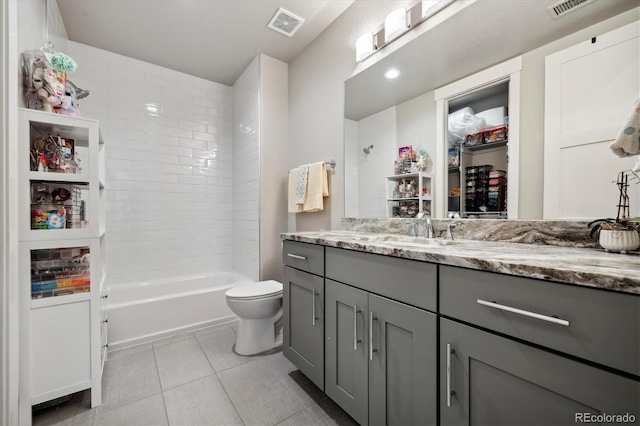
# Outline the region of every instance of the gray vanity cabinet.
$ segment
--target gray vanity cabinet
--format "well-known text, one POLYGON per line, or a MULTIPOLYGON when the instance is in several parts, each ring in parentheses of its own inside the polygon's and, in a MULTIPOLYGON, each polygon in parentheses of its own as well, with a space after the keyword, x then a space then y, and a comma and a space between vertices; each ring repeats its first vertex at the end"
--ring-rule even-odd
POLYGON ((324 391, 324 275, 325 269, 324 246, 291 241, 283 241, 283 261, 284 265, 283 280, 283 333, 283 354, 320 389, 324 391))
POLYGON ((503 425, 564 425, 591 422, 583 420, 588 416, 601 414, 618 415, 633 414, 637 425, 638 419, 640 395, 638 382, 633 380, 569 358, 441 317, 440 322, 440 387, 441 425, 473 425, 480 424, 503 425))
POLYGON ((324 278, 286 266, 285 265, 283 277, 283 304, 285 313, 284 319, 283 354, 305 374, 315 385, 324 391, 324 278))
POLYGON ((437 421, 437 393, 436 389, 437 377, 437 322, 435 314, 384 298, 369 294, 369 315, 371 335, 370 339, 369 376, 369 425, 435 425, 437 421))
POLYGON ((325 311, 326 326, 325 357, 325 393, 348 413, 360 424, 368 424, 368 356, 369 334, 367 326, 368 304, 368 292, 327 279, 325 288, 326 292, 325 311))
POLYGON ((386 292, 422 306, 435 306, 436 266, 431 264, 331 248, 327 248, 326 256, 327 278, 325 282, 325 393, 361 424, 390 425, 420 425, 437 424, 437 322, 435 314, 373 293, 386 292))
POLYGON ((441 420, 443 424, 486 424, 499 425, 528 424, 561 425, 592 422, 584 419, 588 416, 604 413, 611 415, 634 414, 636 423, 640 421, 640 382, 634 377, 638 373, 640 332, 639 315, 640 300, 637 296, 545 281, 441 265, 440 270, 440 394, 441 420))

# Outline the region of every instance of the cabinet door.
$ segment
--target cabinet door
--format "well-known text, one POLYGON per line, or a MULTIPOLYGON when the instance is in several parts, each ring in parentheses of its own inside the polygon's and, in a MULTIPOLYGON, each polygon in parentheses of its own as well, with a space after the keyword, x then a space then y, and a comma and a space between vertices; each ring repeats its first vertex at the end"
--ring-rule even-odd
POLYGON ((31 334, 31 406, 65 395, 91 387, 91 358, 90 301, 81 301, 32 309, 30 318, 31 334))
POLYGON ((640 410, 640 383, 634 380, 490 333, 452 321, 440 318, 440 353, 441 423, 460 425, 490 424, 495 425, 562 425, 590 422, 582 420, 587 416, 602 414, 614 415, 635 414, 640 410))
POLYGON ((367 334, 367 292, 326 279, 325 286, 326 295, 325 308, 326 329, 325 356, 325 393, 359 423, 368 424, 368 373, 367 350, 368 341, 367 334))
POLYGON ((288 267, 284 267, 284 279, 283 298, 284 320, 283 354, 305 375, 322 390, 324 389, 324 278, 288 267))
POLYGON ((369 424, 404 425, 421 425, 436 424, 437 400, 437 323, 435 314, 370 294, 369 299, 369 315, 371 339, 369 358, 369 424))

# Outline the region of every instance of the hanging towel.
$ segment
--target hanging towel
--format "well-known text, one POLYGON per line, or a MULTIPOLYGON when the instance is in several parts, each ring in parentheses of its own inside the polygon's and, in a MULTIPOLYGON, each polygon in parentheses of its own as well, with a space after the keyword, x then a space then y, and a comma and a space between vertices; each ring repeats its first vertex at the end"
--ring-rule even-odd
POLYGON ((298 180, 299 168, 295 168, 289 171, 288 196, 288 212, 295 213, 302 212, 304 206, 296 203, 296 193, 298 180))
POLYGON ((323 161, 309 165, 308 170, 307 188, 305 201, 303 205, 303 212, 314 212, 323 210, 323 197, 329 196, 328 185, 328 180, 325 162, 323 161))
POLYGON ((298 168, 296 186, 295 203, 298 205, 303 205, 306 197, 309 166, 307 165, 303 165, 298 168))
POLYGON ((640 97, 635 102, 633 112, 619 133, 616 139, 609 147, 618 157, 626 157, 636 155, 640 155, 640 97))

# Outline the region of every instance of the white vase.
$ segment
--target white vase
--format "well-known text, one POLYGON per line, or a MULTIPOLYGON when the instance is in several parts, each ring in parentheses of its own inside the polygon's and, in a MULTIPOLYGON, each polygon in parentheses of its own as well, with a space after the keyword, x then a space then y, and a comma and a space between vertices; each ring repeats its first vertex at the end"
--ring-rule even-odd
POLYGON ((637 230, 604 230, 600 229, 599 243, 603 249, 608 252, 615 252, 626 253, 629 251, 637 249, 640 245, 640 237, 637 230))

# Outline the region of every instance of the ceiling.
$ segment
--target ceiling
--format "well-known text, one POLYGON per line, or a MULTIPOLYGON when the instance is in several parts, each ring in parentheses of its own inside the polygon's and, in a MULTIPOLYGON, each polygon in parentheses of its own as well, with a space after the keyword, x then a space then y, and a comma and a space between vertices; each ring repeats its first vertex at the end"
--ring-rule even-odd
MULTIPOLYGON (((364 69, 345 83, 345 116, 353 120, 359 120, 372 114, 408 100, 486 68, 532 50, 638 6, 638 0, 597 0, 554 20, 547 12, 547 8, 558 0, 480 0, 464 3, 458 0, 463 7, 454 14, 455 4, 444 9, 440 14, 452 14, 436 25, 427 20, 412 31, 426 31, 379 60, 373 57, 370 66, 367 59, 362 64, 364 69), (396 80, 384 79, 385 70, 394 67, 402 73, 396 80)), ((589 38, 600 34, 589 34, 589 38)), ((387 47, 392 47, 397 41, 387 47)))
POLYGON ((294 58, 351 4, 354 0, 296 0, 290 1, 246 0, 56 0, 68 35, 70 40, 231 86, 258 53, 262 53, 287 63, 294 58), (267 28, 267 24, 280 7, 304 19, 304 23, 291 38, 267 28))

